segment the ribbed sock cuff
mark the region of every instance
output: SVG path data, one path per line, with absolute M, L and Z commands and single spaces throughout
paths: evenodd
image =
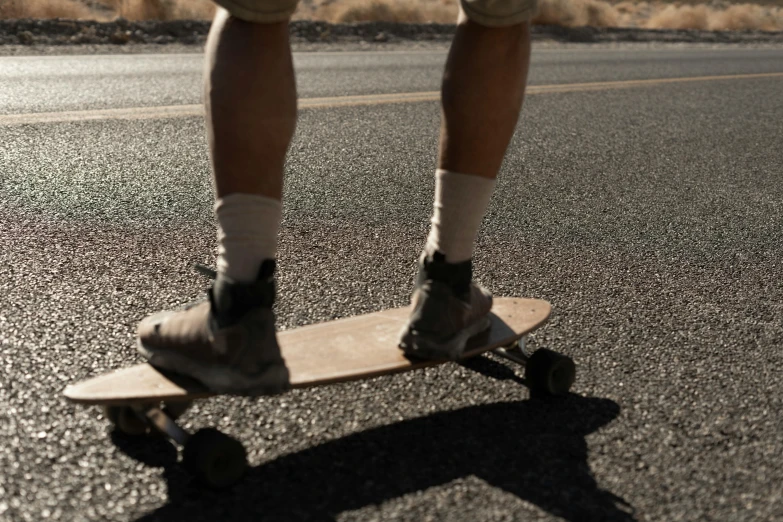
M 472 258 L 475 240 L 484 215 L 494 190 L 495 180 L 473 175 L 457 173 L 439 169 L 436 173 L 436 185 L 433 215 L 431 221 L 432 225 L 425 249 L 429 254 L 438 251 L 444 254 L 448 263 L 458 263 Z
M 218 222 L 218 253 L 217 268 L 219 272 L 238 282 L 248 282 L 255 281 L 262 263 L 266 259 L 274 259 L 276 255 L 278 234 L 282 212 L 281 202 L 275 199 L 252 194 L 234 193 L 217 200 L 214 207 Z

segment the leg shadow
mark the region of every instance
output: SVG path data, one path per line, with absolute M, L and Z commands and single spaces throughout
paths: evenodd
M 524 384 L 525 380 L 519 377 L 513 369 L 517 365 L 499 363 L 491 358 L 486 354 L 483 354 L 457 363 L 472 371 L 493 379 L 502 381 L 507 380 L 516 382 L 520 384 Z
M 463 408 L 367 430 L 277 458 L 250 470 L 241 482 L 228 491 L 209 491 L 183 475 L 179 465 L 167 466 L 165 473 L 169 490 L 169 503 L 140 519 L 144 521 L 169 520 L 334 520 L 339 513 L 372 505 L 469 476 L 475 476 L 567 520 L 635 521 L 625 501 L 598 487 L 588 464 L 585 436 L 610 422 L 619 414 L 619 406 L 610 400 L 569 395 L 565 398 L 507 402 Z
M 178 456 L 177 449 L 163 435 L 139 436 L 127 435 L 116 429 L 113 429 L 110 435 L 112 443 L 121 451 L 132 458 L 151 467 L 161 467 L 165 469 L 173 467 L 177 464 Z

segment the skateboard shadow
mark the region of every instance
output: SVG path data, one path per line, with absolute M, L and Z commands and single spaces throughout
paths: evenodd
M 160 467 L 167 469 L 177 465 L 178 457 L 177 448 L 163 436 L 159 436 L 153 435 L 149 437 L 142 437 L 127 435 L 116 429 L 114 429 L 110 434 L 111 441 L 119 450 L 140 462 L 150 467 Z
M 228 491 L 210 491 L 189 479 L 181 467 L 165 457 L 164 474 L 168 484 L 169 503 L 139 519 L 146 522 L 160 520 L 334 520 L 340 513 L 380 504 L 385 501 L 446 484 L 458 479 L 473 476 L 533 504 L 555 516 L 570 520 L 635 521 L 629 504 L 596 484 L 587 461 L 588 451 L 585 437 L 616 418 L 620 410 L 617 403 L 606 399 L 581 397 L 572 394 L 564 398 L 503 402 L 438 413 L 363 431 L 280 457 L 250 469 L 241 482 Z M 490 365 L 486 371 L 497 370 Z

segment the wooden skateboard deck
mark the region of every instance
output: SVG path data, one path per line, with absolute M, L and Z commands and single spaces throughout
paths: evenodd
M 293 388 L 303 388 L 362 379 L 435 365 L 442 362 L 408 359 L 397 346 L 398 336 L 410 312 L 408 307 L 394 309 L 302 327 L 278 333 L 278 340 L 290 374 L 290 383 Z M 128 405 L 160 401 L 187 401 L 216 395 L 189 378 L 162 372 L 147 364 L 141 364 L 89 379 L 67 387 L 64 396 L 75 403 L 106 405 Z M 496 348 L 508 346 L 545 323 L 551 312 L 550 304 L 543 300 L 519 298 L 494 298 L 490 329 L 471 340 L 464 357 L 468 358 Z

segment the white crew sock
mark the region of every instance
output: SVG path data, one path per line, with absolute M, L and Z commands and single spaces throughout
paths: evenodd
M 494 189 L 495 180 L 473 175 L 462 174 L 439 169 L 436 173 L 436 181 L 434 211 L 431 220 L 432 226 L 424 250 L 430 255 L 437 251 L 444 254 L 448 263 L 458 263 L 472 258 L 475 240 L 482 220 Z
M 256 280 L 262 262 L 267 259 L 274 259 L 276 255 L 277 242 L 282 210 L 281 202 L 275 199 L 252 194 L 234 193 L 217 200 L 214 207 L 218 222 L 218 250 L 217 271 L 238 282 L 251 282 Z

